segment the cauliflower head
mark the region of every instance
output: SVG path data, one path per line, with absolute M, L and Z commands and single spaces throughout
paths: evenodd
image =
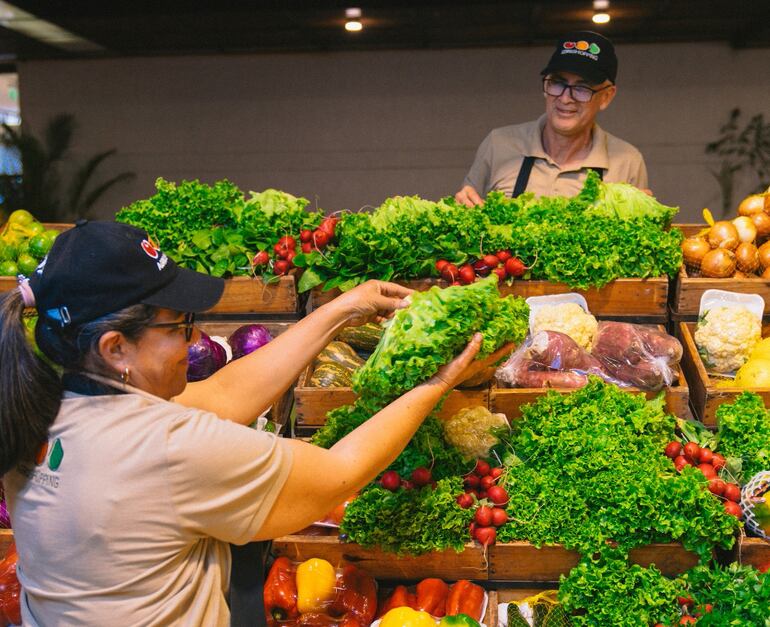
M 590 351 L 598 326 L 596 318 L 587 312 L 577 303 L 562 303 L 557 305 L 545 306 L 538 309 L 534 315 L 532 335 L 541 331 L 547 330 L 560 332 L 567 335 L 583 348 Z
M 747 362 L 752 351 L 761 338 L 761 323 L 758 317 L 744 307 L 723 307 L 712 308 L 699 320 L 694 337 L 698 351 L 704 363 L 709 369 L 719 373 L 733 372 Z
M 498 438 L 491 433 L 492 428 L 509 425 L 504 414 L 493 414 L 487 408 L 479 406 L 462 409 L 449 419 L 443 422 L 444 438 L 452 445 L 458 449 L 466 460 L 487 457 L 491 448 L 499 442 Z

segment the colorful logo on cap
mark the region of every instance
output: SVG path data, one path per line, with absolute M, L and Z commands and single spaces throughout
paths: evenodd
M 160 252 L 149 240 L 145 239 L 141 243 L 141 247 L 146 254 L 153 259 L 158 259 Z
M 54 472 L 58 470 L 63 460 L 63 447 L 59 438 L 55 439 L 52 446 L 49 446 L 49 442 L 45 442 L 38 451 L 35 460 L 36 464 L 39 465 L 43 464 L 47 459 L 49 469 Z
M 598 55 L 601 50 L 599 46 L 595 43 L 590 43 L 584 40 L 576 41 L 565 41 L 563 44 L 563 48 L 566 50 L 573 50 L 585 51 L 589 52 L 594 55 Z

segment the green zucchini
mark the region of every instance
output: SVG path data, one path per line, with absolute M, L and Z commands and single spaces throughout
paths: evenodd
M 357 350 L 368 352 L 373 352 L 375 349 L 384 332 L 383 327 L 376 323 L 367 323 L 360 326 L 345 327 L 338 335 L 338 339 L 347 343 Z
M 343 367 L 350 372 L 360 368 L 365 362 L 355 351 L 350 345 L 340 341 L 331 341 L 318 356 L 315 361 L 315 366 L 317 367 L 324 363 L 335 363 Z
M 313 372 L 310 378 L 309 385 L 313 387 L 320 387 L 324 388 L 335 387 L 352 387 L 352 382 L 351 373 L 339 364 L 326 362 L 319 365 Z

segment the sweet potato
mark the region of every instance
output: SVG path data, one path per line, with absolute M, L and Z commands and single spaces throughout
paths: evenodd
M 518 387 L 533 388 L 568 388 L 572 389 L 584 386 L 588 381 L 587 376 L 572 372 L 565 372 L 545 369 L 541 364 L 527 359 L 522 359 L 517 365 L 513 377 L 514 382 Z
M 574 370 L 598 374 L 602 373 L 602 367 L 599 361 L 582 348 L 569 336 L 560 332 L 545 330 L 535 334 L 529 346 L 529 356 L 535 362 L 552 369 L 565 371 Z

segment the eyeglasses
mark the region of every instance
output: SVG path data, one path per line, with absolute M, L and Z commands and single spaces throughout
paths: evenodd
M 590 101 L 596 93 L 600 92 L 612 86 L 611 84 L 596 90 L 584 85 L 571 85 L 561 80 L 547 78 L 543 78 L 544 93 L 557 98 L 562 96 L 565 90 L 569 90 L 570 97 L 575 101 L 585 103 Z
M 152 328 L 184 329 L 185 333 L 184 337 L 186 342 L 190 341 L 192 337 L 194 329 L 195 315 L 194 313 L 185 313 L 183 321 L 177 322 L 153 323 L 147 325 L 147 327 Z

